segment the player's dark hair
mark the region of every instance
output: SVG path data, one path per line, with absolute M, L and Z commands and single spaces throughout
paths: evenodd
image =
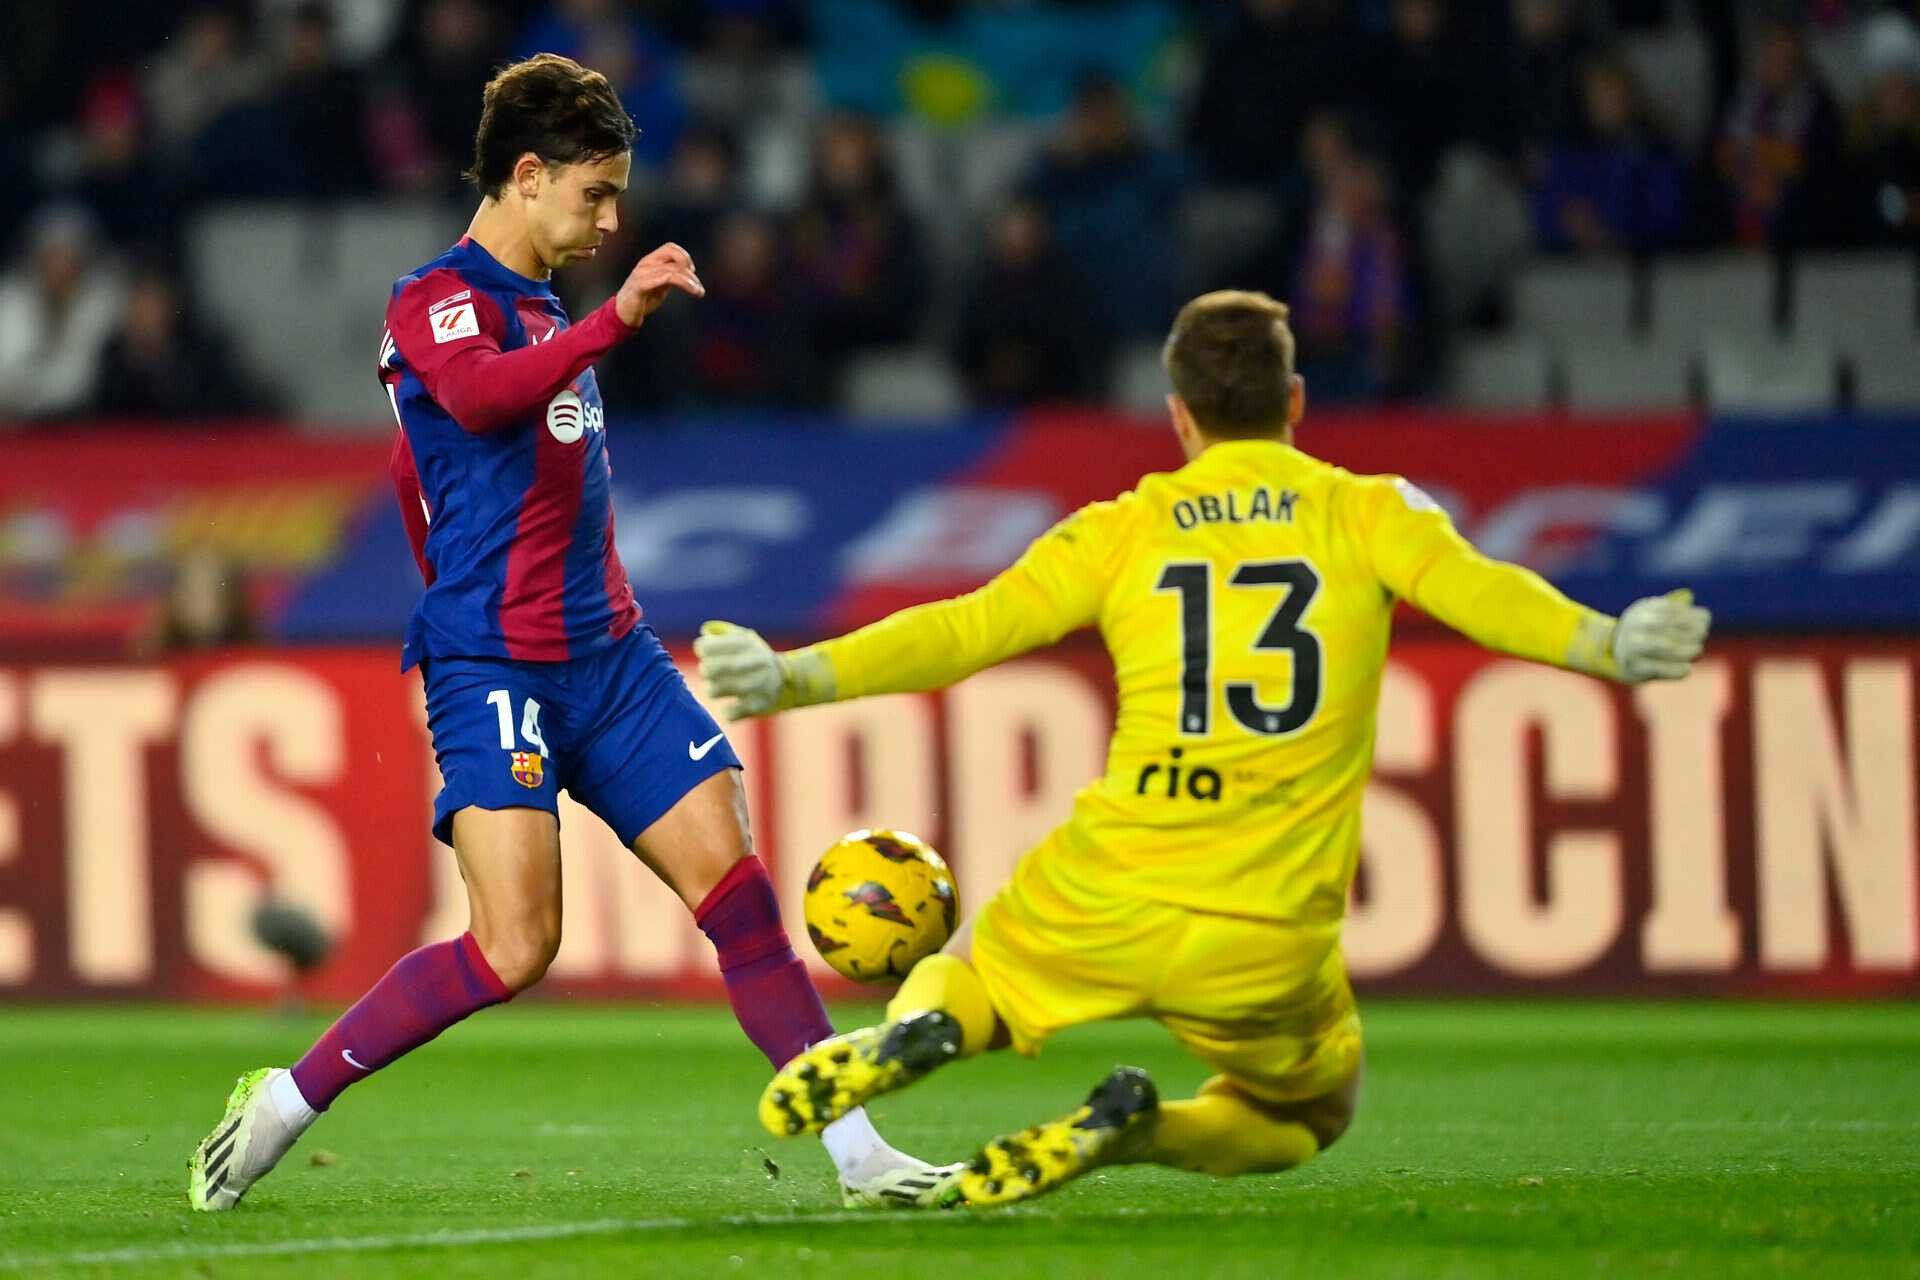
M 1218 438 L 1273 436 L 1286 424 L 1291 404 L 1291 381 L 1294 370 L 1294 339 L 1288 324 L 1289 308 L 1263 292 L 1219 291 L 1196 298 L 1180 310 L 1163 350 L 1163 361 L 1175 389 L 1201 429 Z
M 485 87 L 482 118 L 476 135 L 473 165 L 462 175 L 485 195 L 498 198 L 511 178 L 515 164 L 524 153 L 532 152 L 549 166 L 596 162 L 632 149 L 639 132 L 605 76 L 561 55 L 542 53 L 501 69 Z

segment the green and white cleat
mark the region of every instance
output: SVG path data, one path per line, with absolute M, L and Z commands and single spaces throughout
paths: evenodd
M 856 1185 L 843 1178 L 840 1182 L 843 1207 L 849 1209 L 943 1209 L 955 1207 L 960 1202 L 960 1181 L 967 1168 L 964 1162 L 934 1167 L 916 1162 L 892 1169 Z
M 270 1172 L 299 1136 L 283 1122 L 268 1096 L 268 1083 L 284 1069 L 259 1068 L 239 1077 L 227 1100 L 224 1115 L 209 1136 L 200 1143 L 189 1160 L 189 1202 L 194 1211 L 212 1212 L 232 1209 L 257 1180 Z

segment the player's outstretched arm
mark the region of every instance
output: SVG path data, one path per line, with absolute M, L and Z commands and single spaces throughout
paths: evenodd
M 566 331 L 509 351 L 500 346 L 507 324 L 496 303 L 465 288 L 462 279 L 447 272 L 433 272 L 401 290 L 389 304 L 388 327 L 397 347 L 437 403 L 470 434 L 487 434 L 521 421 L 637 329 L 675 291 L 702 298 L 705 289 L 686 250 L 669 243 L 641 258 L 615 295 Z M 466 298 L 465 307 L 445 308 L 448 297 Z
M 1685 589 L 1635 601 L 1618 619 L 1577 604 L 1529 569 L 1483 556 L 1456 532 L 1446 514 L 1421 492 L 1402 481 L 1374 483 L 1362 497 L 1357 514 L 1381 581 L 1396 595 L 1488 649 L 1625 683 L 1684 678 L 1702 652 L 1712 617 Z
M 1033 543 L 1019 561 L 978 590 L 961 596 L 906 609 L 852 633 L 798 650 L 777 653 L 756 633 L 727 622 L 708 622 L 694 645 L 709 697 L 731 701 L 725 712 L 734 720 L 822 702 L 886 693 L 942 689 L 983 668 L 1047 643 L 1095 620 L 1107 586 L 1107 555 L 1128 515 L 1120 504 L 1102 502 L 1075 512 Z
M 886 693 L 932 690 L 954 684 L 979 670 L 1056 639 L 1089 618 L 1065 618 L 1051 611 L 1018 565 L 975 593 L 906 609 L 851 633 L 797 650 L 777 652 L 755 632 L 721 621 L 708 621 L 694 645 L 709 698 L 732 701 L 724 710 L 731 720 L 763 715 L 796 707 Z

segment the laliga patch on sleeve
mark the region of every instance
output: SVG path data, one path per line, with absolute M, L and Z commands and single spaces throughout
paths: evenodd
M 434 314 L 430 320 L 435 343 L 440 344 L 464 338 L 479 336 L 480 331 L 474 305 L 471 301 Z
M 1395 478 L 1394 485 L 1408 509 L 1418 512 L 1441 510 L 1439 504 L 1428 494 L 1418 486 L 1403 478 Z

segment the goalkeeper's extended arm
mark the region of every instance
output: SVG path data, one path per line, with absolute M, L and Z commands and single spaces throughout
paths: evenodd
M 758 634 L 726 622 L 708 622 L 694 645 L 709 698 L 732 700 L 726 714 L 736 719 L 817 703 L 894 692 L 919 691 L 946 687 L 983 668 L 1047 643 L 1095 620 L 1105 589 L 1105 555 L 1116 523 L 1128 518 L 1122 504 L 1094 503 L 1061 521 L 1028 548 L 1020 560 L 976 591 L 957 597 L 909 608 L 846 635 L 795 651 L 775 652 Z
M 809 705 L 885 693 L 944 688 L 987 666 L 1056 639 L 1078 623 L 1060 624 L 1031 597 L 1023 608 L 1010 573 L 968 595 L 906 609 L 852 633 L 797 650 L 777 652 L 756 632 L 722 621 L 707 621 L 694 647 L 709 698 L 731 701 L 725 712 L 733 720 Z
M 1683 678 L 1701 653 L 1711 620 L 1708 611 L 1694 604 L 1689 590 L 1634 601 L 1618 619 L 1573 602 L 1533 571 L 1484 556 L 1458 535 L 1442 512 L 1411 487 L 1401 484 L 1381 498 L 1373 531 L 1376 566 L 1390 591 L 1483 646 L 1504 653 L 1626 683 Z
M 1711 617 L 1707 610 L 1693 604 L 1690 590 L 1636 600 L 1618 619 L 1573 602 L 1532 571 L 1484 557 L 1468 548 L 1465 555 L 1451 554 L 1423 575 L 1408 598 L 1424 611 L 1489 649 L 1625 683 L 1684 678 L 1702 651 Z

